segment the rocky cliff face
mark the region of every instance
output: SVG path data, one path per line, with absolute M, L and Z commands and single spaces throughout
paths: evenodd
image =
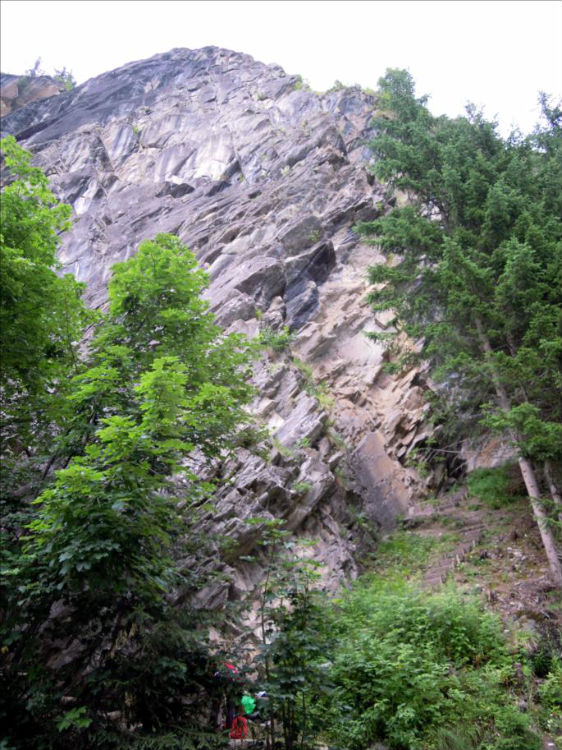
M 211 47 L 194 51 L 180 49 L 129 65 L 91 80 L 71 92 L 29 103 L 4 117 L 3 132 L 15 134 L 49 176 L 56 194 L 73 206 L 76 216 L 73 229 L 64 238 L 60 258 L 66 269 L 88 284 L 87 299 L 90 305 L 103 306 L 112 263 L 130 257 L 140 241 L 161 232 L 175 233 L 193 250 L 210 275 L 209 300 L 221 326 L 253 336 L 261 329 L 279 330 L 287 324 L 296 337 L 289 351 L 267 355 L 256 366 L 255 381 L 259 394 L 252 408 L 271 432 L 273 449 L 269 462 L 243 450 L 221 470 L 234 481 L 221 492 L 213 522 L 233 537 L 234 551 L 227 563 L 236 567 L 235 585 L 207 593 L 217 602 L 253 587 L 260 571 L 236 560 L 254 547 L 260 528 L 244 523 L 248 516 L 281 517 L 297 537 L 316 539 L 312 553 L 325 564 L 327 577 L 335 582 L 354 576 L 365 523 L 386 527 L 412 507 L 423 488 L 417 473 L 405 466 L 408 453 L 427 438 L 424 426 L 423 377 L 415 369 L 392 379 L 382 371 L 384 352 L 364 335 L 367 330 L 383 330 L 391 321 L 373 315 L 366 301 L 366 269 L 378 260 L 376 250 L 362 243 L 352 228 L 358 220 L 375 218 L 383 205 L 383 194 L 368 172 L 369 151 L 365 146 L 374 107 L 374 98 L 353 87 L 319 95 L 303 88 L 299 78 L 237 53 Z
M 59 95 L 65 88 L 64 84 L 47 75 L 33 76 L 19 76 L 7 74 L 0 74 L 0 116 L 2 117 L 33 102 Z

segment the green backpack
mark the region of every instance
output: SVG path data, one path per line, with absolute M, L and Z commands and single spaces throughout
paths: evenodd
M 251 714 L 255 710 L 256 704 L 255 699 L 249 695 L 245 694 L 241 700 L 241 704 L 246 714 Z

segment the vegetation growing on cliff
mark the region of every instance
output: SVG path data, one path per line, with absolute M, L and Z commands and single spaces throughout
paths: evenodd
M 555 582 L 562 587 L 562 569 L 559 557 L 561 529 L 556 517 L 559 508 L 562 458 L 562 340 L 559 311 L 562 303 L 561 212 L 562 110 L 542 98 L 544 124 L 526 139 L 517 134 L 504 141 L 478 111 L 469 106 L 466 118 L 432 117 L 423 99 L 415 98 L 413 80 L 406 71 L 391 70 L 381 79 L 373 148 L 375 174 L 387 183 L 390 196 L 398 189 L 406 199 L 377 221 L 359 224 L 358 230 L 381 248 L 389 262 L 370 269 L 372 303 L 377 310 L 395 309 L 398 330 L 421 342 L 421 356 L 432 363 L 434 376 L 443 384 L 439 394 L 441 409 L 458 421 L 458 411 L 470 412 L 481 423 L 499 432 L 515 449 Z
M 199 507 L 208 499 L 211 487 L 196 476 L 188 462 L 215 456 L 233 446 L 239 427 L 248 421 L 242 407 L 252 393 L 245 370 L 250 355 L 241 337 L 222 335 L 200 295 L 207 281 L 191 253 L 169 234 L 141 244 L 137 256 L 114 267 L 109 289 L 110 310 L 98 324 L 84 361 L 75 350 L 84 323 L 91 319 L 80 302 L 81 287 L 70 277 L 57 277 L 55 258 L 59 230 L 66 228 L 70 208 L 57 204 L 41 171 L 29 165 L 29 156 L 10 138 L 2 145 L 13 180 L 2 195 L 2 290 L 3 340 L 2 400 L 4 451 L 9 462 L 3 485 L 3 579 L 2 660 L 2 724 L 10 747 L 91 747 L 94 741 L 111 748 L 116 721 L 107 719 L 108 712 L 118 711 L 122 729 L 135 725 L 149 732 L 169 727 L 184 715 L 183 702 L 190 696 L 190 710 L 197 710 L 212 672 L 206 642 L 205 612 L 174 606 L 176 597 L 188 597 L 210 580 L 202 571 L 202 561 L 211 554 L 210 539 L 198 526 Z
M 60 69 L 55 69 L 52 78 L 62 84 L 67 91 L 73 90 L 76 86 L 76 81 L 72 72 L 64 66 Z M 49 75 L 41 67 L 41 58 L 37 58 L 32 68 L 26 70 L 24 76 L 19 79 L 20 89 L 20 93 L 24 89 L 30 79 Z

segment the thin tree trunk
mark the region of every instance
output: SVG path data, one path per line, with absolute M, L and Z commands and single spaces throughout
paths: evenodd
M 544 466 L 544 472 L 546 480 L 548 484 L 551 496 L 554 503 L 558 508 L 558 519 L 562 525 L 562 497 L 559 492 L 554 480 L 551 470 L 550 462 L 547 460 Z
M 261 607 L 261 629 L 262 641 L 264 646 L 265 656 L 264 664 L 266 680 L 269 684 L 271 671 L 270 668 L 270 658 L 266 648 L 267 644 L 265 624 L 265 618 L 266 614 L 265 610 L 270 579 L 272 560 L 270 555 L 267 568 L 266 579 L 264 585 Z M 269 705 L 269 716 L 266 724 L 267 728 L 266 733 L 266 750 L 273 750 L 274 744 L 275 725 L 273 713 L 273 708 L 270 697 Z
M 551 531 L 548 527 L 548 519 L 544 511 L 540 502 L 540 492 L 531 463 L 527 459 L 520 457 L 518 463 L 528 492 L 535 517 L 540 531 L 541 537 L 549 563 L 554 582 L 562 589 L 562 566 Z
M 302 694 L 302 714 L 303 718 L 302 720 L 301 741 L 300 746 L 301 750 L 304 750 L 305 746 L 306 733 L 307 727 L 307 715 L 306 700 L 304 692 Z
M 540 491 L 533 467 L 528 459 L 521 456 L 517 460 L 528 494 L 541 537 L 554 582 L 558 587 L 562 589 L 562 566 L 553 536 L 548 526 L 548 520 L 540 501 Z M 511 407 L 510 401 L 494 367 L 492 361 L 492 349 L 488 339 L 484 332 L 481 321 L 477 317 L 475 321 L 480 342 L 485 358 L 491 366 L 491 372 L 497 397 L 502 410 L 509 411 Z M 510 430 L 508 434 L 510 439 L 517 445 L 521 445 L 521 438 L 514 432 Z

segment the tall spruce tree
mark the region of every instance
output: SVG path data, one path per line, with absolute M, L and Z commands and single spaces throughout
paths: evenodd
M 387 183 L 389 196 L 399 190 L 402 200 L 378 221 L 359 224 L 358 231 L 383 250 L 388 263 L 370 268 L 371 300 L 376 310 L 395 310 L 397 329 L 422 342 L 420 356 L 431 362 L 443 396 L 462 401 L 482 422 L 499 431 L 514 446 L 555 584 L 562 586 L 562 570 L 557 543 L 560 536 L 541 498 L 543 473 L 554 503 L 559 502 L 562 456 L 562 328 L 560 314 L 562 299 L 561 217 L 562 189 L 561 155 L 562 112 L 542 97 L 545 124 L 527 139 L 515 133 L 505 141 L 474 107 L 467 108 L 466 118 L 433 117 L 426 106 L 426 98 L 416 98 L 413 79 L 407 71 L 389 70 L 379 82 L 378 113 L 374 121 L 375 136 L 371 143 L 376 176 Z

